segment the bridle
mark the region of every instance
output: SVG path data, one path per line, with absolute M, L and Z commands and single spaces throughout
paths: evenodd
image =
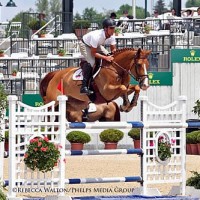
M 128 68 L 128 70 L 124 69 L 124 68 L 114 61 L 111 62 L 114 64 L 127 74 L 128 74 L 137 81 L 139 82 L 143 80 L 145 79 L 143 78 L 148 78 L 148 77 L 147 73 L 145 76 L 145 74 L 143 75 L 139 75 L 138 68 L 140 67 L 138 63 L 135 61 L 137 60 L 136 55 L 133 60 L 133 64 L 131 65 L 129 66 L 131 66 L 129 70 Z M 136 76 L 133 75 L 135 74 L 132 74 L 130 69 L 132 68 L 134 67 L 135 64 L 135 70 Z

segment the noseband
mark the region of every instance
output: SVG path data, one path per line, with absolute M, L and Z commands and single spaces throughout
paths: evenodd
M 148 77 L 147 73 L 145 76 L 145 74 L 143 75 L 139 75 L 139 74 L 138 70 L 140 66 L 139 65 L 137 62 L 135 65 L 136 78 L 134 79 L 139 82 L 145 79 L 145 78 L 149 78 Z M 135 58 L 134 60 L 136 60 Z M 133 65 L 132 66 L 133 68 Z

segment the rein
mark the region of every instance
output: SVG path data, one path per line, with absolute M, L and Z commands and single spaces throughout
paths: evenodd
M 139 76 L 139 74 L 137 70 L 137 68 L 138 64 L 135 65 L 135 69 L 136 73 L 138 76 L 138 78 L 137 78 L 131 73 L 130 68 L 128 71 L 124 69 L 124 68 L 114 61 L 111 62 L 113 63 L 122 70 L 126 73 L 128 74 L 137 81 L 138 81 L 143 77 L 148 77 L 148 75 L 143 75 Z
M 122 70 L 126 73 L 130 75 L 130 76 L 136 80 L 135 76 L 129 71 L 131 70 L 126 71 L 128 70 L 126 70 L 117 63 L 114 61 L 111 62 L 113 63 Z

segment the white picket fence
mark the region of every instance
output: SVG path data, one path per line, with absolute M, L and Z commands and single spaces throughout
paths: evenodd
M 141 174 L 137 175 L 142 179 L 141 187 L 138 191 L 142 194 L 148 194 L 148 188 L 149 184 L 165 184 L 169 183 L 180 184 L 180 193 L 184 195 L 185 193 L 185 149 L 186 105 L 186 98 L 180 96 L 178 100 L 166 106 L 160 107 L 149 102 L 146 97 L 141 98 L 141 121 L 135 122 L 102 122 L 82 123 L 84 127 L 89 129 L 108 128 L 127 129 L 129 130 L 134 127 L 143 127 L 141 133 L 143 156 L 141 153 Z M 9 186 L 8 195 L 8 199 L 11 199 L 17 196 L 20 200 L 20 194 L 17 189 L 13 190 L 13 188 L 42 188 L 47 187 L 56 188 L 65 188 L 65 185 L 71 182 L 66 178 L 65 169 L 66 165 L 63 161 L 65 157 L 69 155 L 69 151 L 65 150 L 65 148 L 60 149 L 61 156 L 59 165 L 50 172 L 44 173 L 37 171 L 32 171 L 26 167 L 23 160 L 23 156 L 26 150 L 26 146 L 33 137 L 44 137 L 44 135 L 51 135 L 50 141 L 65 147 L 66 138 L 66 133 L 70 131 L 76 127 L 77 123 L 68 123 L 65 118 L 66 104 L 66 96 L 58 96 L 59 106 L 59 111 L 54 110 L 54 101 L 41 107 L 30 107 L 17 100 L 17 96 L 8 96 L 9 105 L 9 167 L 8 171 L 9 177 L 7 183 Z M 175 142 L 171 148 L 172 154 L 171 158 L 166 161 L 159 160 L 157 149 L 158 143 L 158 138 L 164 134 L 169 141 L 174 140 Z M 122 178 L 112 177 L 111 181 L 117 182 L 122 181 Z M 61 191 L 58 195 L 62 196 L 65 193 Z M 59 118 L 57 122 L 55 122 L 55 118 Z M 3 168 L 1 162 L 0 164 L 0 168 Z M 125 182 L 128 180 L 124 177 Z M 132 176 L 132 181 L 134 180 Z

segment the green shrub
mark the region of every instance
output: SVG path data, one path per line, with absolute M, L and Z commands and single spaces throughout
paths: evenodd
M 193 143 L 193 139 L 191 134 L 189 133 L 187 133 L 186 136 L 186 144 L 192 144 Z
M 61 49 L 58 49 L 57 53 L 60 54 L 58 53 L 65 54 L 66 52 L 66 50 L 62 48 L 60 48 Z
M 198 131 L 197 137 L 196 140 L 197 138 L 197 143 L 200 143 L 200 131 Z
M 72 131 L 68 133 L 66 137 L 67 140 L 71 143 L 87 143 L 91 141 L 91 139 L 90 135 L 84 132 L 80 131 Z
M 118 34 L 122 33 L 122 32 L 121 28 L 117 27 L 115 29 L 115 33 L 119 33 Z
M 43 27 L 46 23 L 44 20 L 39 21 L 39 20 L 34 19 L 28 23 L 29 28 L 33 30 L 38 30 Z
M 187 179 L 186 184 L 187 186 L 191 186 L 195 188 L 196 189 L 200 189 L 200 174 L 199 173 L 195 171 L 191 171 L 191 172 L 193 175 L 193 176 Z
M 186 143 L 191 144 L 197 144 L 197 136 L 200 132 L 200 131 L 192 131 L 194 132 L 187 133 L 186 138 Z
M 129 136 L 134 140 L 139 140 L 140 138 L 140 129 L 138 128 L 134 128 L 132 129 L 128 132 L 128 136 Z
M 196 113 L 198 116 L 199 118 L 200 116 L 200 100 L 198 100 L 195 102 L 195 106 L 193 108 L 192 113 L 193 111 L 195 115 Z
M 124 134 L 123 132 L 117 129 L 107 129 L 103 131 L 102 131 L 99 136 L 101 141 L 105 143 L 112 142 L 116 143 L 118 142 L 123 138 Z
M 77 20 L 73 22 L 73 29 L 86 29 L 90 27 L 90 22 L 87 20 Z

